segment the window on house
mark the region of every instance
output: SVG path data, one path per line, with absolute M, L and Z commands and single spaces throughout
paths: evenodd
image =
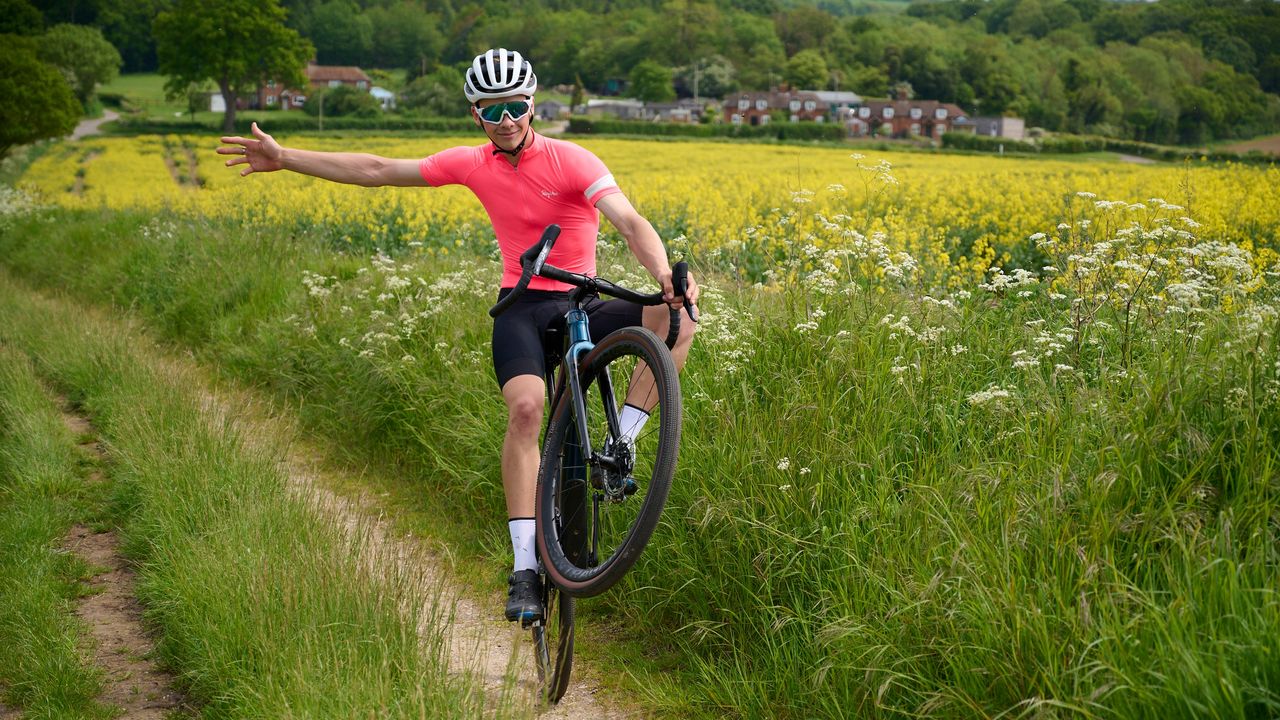
M 868 107 L 862 107 L 858 109 L 858 117 L 863 118 L 869 118 L 872 110 Z
M 804 109 L 807 111 L 814 111 L 816 108 L 816 101 L 809 100 L 804 102 Z
M 266 105 L 270 106 L 274 106 L 277 100 L 277 96 L 273 94 L 266 95 Z
M 742 125 L 742 115 L 734 113 L 731 118 L 731 123 L 735 125 Z
M 789 104 L 789 109 L 794 112 L 800 110 L 801 106 L 801 101 L 797 100 L 791 100 Z
M 922 109 L 918 107 L 913 107 L 910 111 L 910 117 L 913 119 L 920 119 L 922 116 Z
M 343 83 L 339 80 L 328 80 L 328 87 L 333 88 L 340 87 Z
M 357 81 L 356 85 L 358 89 L 362 89 L 362 90 L 367 88 L 367 82 L 365 81 Z
M 919 123 L 912 123 L 910 131 L 913 135 L 920 135 L 920 127 L 921 127 Z
M 744 111 L 750 109 L 750 100 L 745 98 L 738 100 L 738 109 Z
M 883 111 L 883 117 L 886 119 L 892 119 L 894 116 L 894 109 L 891 107 L 885 107 Z
M 767 115 L 762 115 L 764 116 L 760 116 L 760 124 L 764 125 L 768 124 L 771 120 L 771 116 Z
M 946 108 L 940 108 L 935 109 L 935 117 L 938 119 L 945 119 L 948 113 Z
M 790 122 L 794 123 L 799 121 L 799 116 L 793 113 L 789 117 Z
M 825 122 L 826 118 L 822 115 L 819 115 L 814 118 L 815 122 L 821 123 Z
M 756 109 L 762 111 L 766 110 L 768 107 L 768 101 L 764 99 L 757 99 L 755 103 Z

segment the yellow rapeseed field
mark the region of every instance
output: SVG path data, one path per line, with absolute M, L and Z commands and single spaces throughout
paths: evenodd
M 1044 160 L 915 153 L 867 152 L 865 157 L 846 149 L 750 144 L 579 139 L 609 166 L 625 192 L 666 238 L 695 256 L 712 255 L 744 266 L 800 243 L 824 247 L 841 242 L 841 233 L 821 232 L 825 218 L 869 236 L 882 232 L 885 245 L 911 254 L 931 277 L 980 278 L 993 263 L 1015 258 L 1033 246 L 1027 237 L 1051 230 L 1071 214 L 1067 204 L 1081 191 L 1099 198 L 1144 204 L 1155 198 L 1180 207 L 1199 224 L 1199 237 L 1237 243 L 1268 267 L 1274 261 L 1280 217 L 1280 170 L 1270 167 L 1192 163 L 1148 166 L 1091 160 Z M 464 246 L 483 251 L 491 245 L 491 231 L 479 203 L 464 189 L 371 189 L 339 185 L 291 174 L 241 176 L 214 153 L 218 137 L 147 137 L 94 139 L 61 145 L 33 164 L 21 182 L 48 202 L 68 207 L 163 208 L 266 222 L 323 227 L 361 245 L 406 244 L 437 254 Z M 336 138 L 281 136 L 281 143 L 316 150 L 364 151 L 391 157 L 417 158 L 456 144 L 479 144 L 477 136 Z

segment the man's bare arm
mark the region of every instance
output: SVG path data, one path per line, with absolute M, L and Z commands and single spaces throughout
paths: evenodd
M 427 186 L 419 173 L 419 160 L 390 159 L 363 153 L 342 153 L 309 151 L 283 147 L 254 123 L 252 127 L 253 138 L 227 136 L 220 139 L 225 145 L 217 149 L 217 153 L 236 156 L 226 162 L 226 166 L 246 165 L 241 172 L 242 177 L 253 173 L 288 170 L 332 181 L 369 187 L 384 186 Z
M 637 212 L 623 193 L 616 193 L 600 199 L 595 205 L 625 238 L 631 251 L 662 287 L 664 297 L 671 306 L 678 309 L 684 298 L 675 296 L 672 284 L 672 271 L 662 242 L 651 223 Z M 700 291 L 690 274 L 688 280 L 688 297 L 695 305 Z

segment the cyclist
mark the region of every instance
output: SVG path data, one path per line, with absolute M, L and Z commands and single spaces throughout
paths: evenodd
M 465 185 L 477 196 L 491 219 L 505 266 L 498 297 L 507 294 L 521 276 L 520 255 L 553 222 L 563 230 L 547 262 L 572 272 L 594 275 L 600 212 L 621 232 L 636 259 L 657 281 L 670 307 L 680 309 L 684 298 L 674 295 L 671 269 L 660 237 L 623 194 L 605 165 L 592 152 L 572 143 L 546 137 L 532 130 L 533 100 L 538 82 L 530 64 L 518 52 L 494 48 L 475 57 L 465 74 L 464 90 L 473 120 L 490 141 L 484 145 L 454 147 L 421 159 L 389 159 L 363 153 L 319 152 L 283 147 L 254 123 L 251 138 L 223 137 L 218 154 L 234 155 L 227 166 L 247 165 L 240 174 L 287 170 L 338 182 L 367 186 L 424 186 Z M 494 322 L 492 341 L 493 369 L 509 415 L 500 464 L 514 558 L 505 613 L 508 620 L 529 621 L 542 618 L 534 523 L 535 482 L 539 463 L 538 439 L 545 400 L 542 331 L 566 310 L 568 285 L 536 276 L 518 302 Z M 642 325 L 665 337 L 669 318 L 665 306 L 644 307 L 620 300 L 598 301 L 587 307 L 594 341 L 623 326 Z M 627 404 L 620 417 L 625 435 L 636 438 L 649 410 Z M 683 322 L 672 355 L 678 368 L 684 365 L 696 324 Z M 690 276 L 686 295 L 696 304 L 699 289 Z

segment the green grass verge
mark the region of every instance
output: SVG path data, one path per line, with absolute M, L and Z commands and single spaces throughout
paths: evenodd
M 250 445 L 234 427 L 203 410 L 199 384 L 164 366 L 139 336 L 122 325 L 99 321 L 73 304 L 39 299 L 23 291 L 6 275 L 0 278 L 0 339 L 38 359 L 39 370 L 61 386 L 91 415 L 109 444 L 124 551 L 138 567 L 138 594 L 160 634 L 157 651 L 162 663 L 176 671 L 188 695 L 202 707 L 202 717 L 361 717 L 448 718 L 517 715 L 502 698 L 487 698 L 468 677 L 447 673 L 442 621 L 449 608 L 435 604 L 437 589 L 424 587 L 401 568 L 389 549 L 370 546 L 368 537 L 345 538 L 342 523 L 286 489 L 271 439 L 258 437 Z
M 1187 335 L 1174 319 L 1142 324 L 1123 341 L 1114 321 L 1046 366 L 1022 370 L 1009 360 L 1051 342 L 1070 317 L 1045 289 L 1031 295 L 980 290 L 947 306 L 922 293 L 858 280 L 833 297 L 798 280 L 760 291 L 708 277 L 704 326 L 684 377 L 686 428 L 677 480 L 655 540 L 620 589 L 580 605 L 599 631 L 623 636 L 609 651 L 633 659 L 619 675 L 665 715 L 769 717 L 1051 715 L 1130 717 L 1266 716 L 1280 711 L 1280 562 L 1280 346 L 1276 341 L 1275 285 L 1263 286 L 1255 308 L 1203 315 L 1204 326 Z M 238 378 L 260 384 L 299 406 L 306 423 L 361 457 L 393 458 L 404 467 L 398 491 L 425 516 L 453 516 L 446 528 L 468 554 L 491 557 L 489 578 L 500 578 L 507 555 L 497 459 L 505 419 L 487 359 L 488 323 L 482 321 L 498 276 L 491 261 L 435 266 L 410 258 L 367 260 L 331 252 L 319 236 L 301 232 L 287 242 L 270 229 L 164 216 L 63 212 L 15 220 L 0 236 L 0 257 L 22 276 L 91 301 L 133 306 L 158 332 Z M 600 259 L 603 272 L 626 256 L 609 246 Z
M 60 548 L 70 528 L 100 515 L 100 502 L 82 478 L 89 458 L 81 454 L 49 395 L 40 384 L 27 357 L 0 342 L 0 649 L 0 695 L 6 704 L 24 709 L 24 718 L 109 718 L 113 711 L 95 701 L 102 689 L 101 672 L 83 659 L 84 634 L 73 607 L 88 569 L 82 560 Z

